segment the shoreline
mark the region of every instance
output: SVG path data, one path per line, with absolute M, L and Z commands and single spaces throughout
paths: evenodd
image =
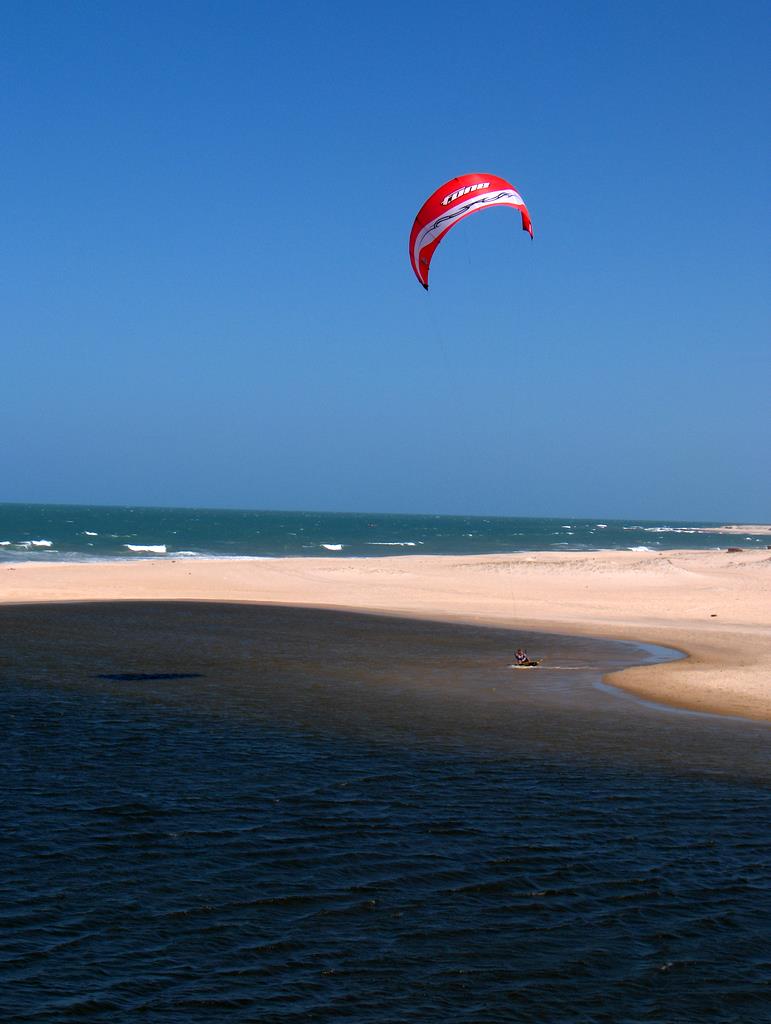
M 633 667 L 606 675 L 605 681 L 646 700 L 690 710 L 771 722 L 771 554 L 768 550 L 639 552 L 607 550 L 583 552 L 528 552 L 488 555 L 404 555 L 367 558 L 183 559 L 165 558 L 140 561 L 0 564 L 0 604 L 90 601 L 180 600 L 296 605 L 454 622 L 654 644 L 684 653 L 686 658 Z

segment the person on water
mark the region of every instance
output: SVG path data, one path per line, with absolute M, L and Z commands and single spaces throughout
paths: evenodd
M 515 663 L 518 665 L 530 665 L 531 662 L 525 650 L 520 648 L 515 652 Z

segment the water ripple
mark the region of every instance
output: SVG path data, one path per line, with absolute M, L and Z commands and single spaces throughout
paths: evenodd
M 771 888 L 767 842 L 770 813 L 768 732 L 762 726 L 672 715 L 596 689 L 591 672 L 573 674 L 569 683 L 546 675 L 505 691 L 496 672 L 510 646 L 505 633 L 367 620 L 352 627 L 346 618 L 282 609 L 132 606 L 59 609 L 43 622 L 36 609 L 0 610 L 11 654 L 2 675 L 2 864 L 0 880 L 0 1017 L 22 1021 L 265 1022 L 587 1022 L 760 1022 L 767 1007 Z M 297 662 L 276 670 L 275 643 L 285 647 L 294 628 L 326 675 Z M 561 640 L 574 660 L 599 656 L 586 641 Z M 197 628 L 180 666 L 179 635 L 197 617 Z M 99 680 L 105 658 L 134 678 Z M 630 655 L 613 644 L 602 655 L 614 666 Z M 370 679 L 361 667 L 362 637 L 374 672 Z M 465 669 L 451 669 L 458 652 Z

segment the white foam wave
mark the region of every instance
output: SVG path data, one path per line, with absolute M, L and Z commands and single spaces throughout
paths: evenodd
M 369 546 L 407 546 L 412 547 L 416 546 L 416 542 L 367 542 Z
M 601 528 L 603 529 L 608 528 L 606 524 L 601 523 L 597 523 L 596 526 L 597 528 Z
M 338 551 L 342 550 L 343 546 L 342 544 L 322 544 L 321 546 L 326 549 L 332 551 Z
M 664 526 L 648 527 L 636 525 L 634 526 L 624 526 L 623 529 L 627 531 L 638 531 L 656 533 L 667 533 L 690 534 L 695 534 L 699 532 L 698 530 L 693 528 Z
M 632 546 L 627 549 L 635 552 L 645 552 L 655 550 L 648 546 L 642 545 L 637 546 Z
M 52 541 L 44 539 L 34 540 L 30 541 L 32 547 L 38 547 L 47 548 L 52 547 Z
M 0 541 L 0 546 L 10 546 L 12 542 L 10 541 Z
M 140 545 L 124 544 L 123 546 L 133 552 L 138 553 L 167 554 L 167 549 L 166 545 Z
M 89 531 L 85 530 L 87 531 L 84 531 L 84 535 L 92 537 L 94 537 L 98 536 L 98 532 Z

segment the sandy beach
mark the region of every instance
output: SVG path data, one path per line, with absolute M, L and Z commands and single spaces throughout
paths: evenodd
M 771 720 L 771 551 L 740 552 L 710 551 L 537 553 L 479 556 L 407 556 L 359 559 L 144 560 L 140 562 L 19 564 L 0 568 L 0 602 L 9 603 L 62 601 L 176 599 L 272 603 L 336 608 L 646 642 L 675 648 L 688 654 L 687 660 L 626 670 L 608 681 L 647 699 L 694 710 Z

